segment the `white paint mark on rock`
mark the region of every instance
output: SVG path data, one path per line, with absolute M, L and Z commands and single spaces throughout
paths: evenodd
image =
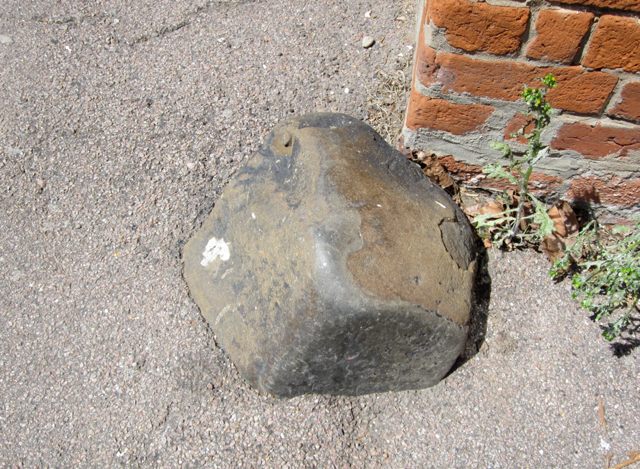
M 203 258 L 201 261 L 201 266 L 206 267 L 219 257 L 223 261 L 228 261 L 230 258 L 230 252 L 229 245 L 225 242 L 223 238 L 219 239 L 212 237 L 208 242 L 202 254 Z
M 440 202 L 439 201 L 435 201 L 437 205 L 438 204 L 440 207 L 445 208 L 446 208 L 446 206 Z
M 10 37 L 6 35 L 1 35 L 0 33 L 0 44 L 4 44 L 7 45 L 12 43 L 13 41 L 14 40 Z
M 253 213 L 252 211 L 251 216 L 254 221 L 256 218 L 256 216 L 254 212 Z

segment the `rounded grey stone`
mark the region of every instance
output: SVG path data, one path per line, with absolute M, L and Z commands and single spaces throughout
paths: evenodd
M 184 275 L 194 298 L 222 346 L 243 376 L 257 389 L 281 396 L 291 396 L 309 392 L 353 394 L 420 388 L 435 384 L 448 372 L 464 348 L 473 311 L 473 296 L 478 263 L 472 231 L 465 216 L 445 192 L 425 178 L 418 167 L 387 145 L 379 135 L 364 123 L 343 114 L 311 114 L 278 125 L 261 150 L 226 188 L 208 218 L 188 242 L 184 251 Z

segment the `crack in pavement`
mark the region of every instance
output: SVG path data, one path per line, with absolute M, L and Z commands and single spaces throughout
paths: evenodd
M 129 45 L 134 46 L 155 39 L 159 39 L 176 32 L 188 26 L 197 18 L 202 15 L 210 12 L 213 7 L 224 6 L 228 5 L 231 6 L 241 5 L 254 3 L 258 3 L 262 0 L 220 0 L 214 1 L 212 0 L 198 6 L 192 11 L 187 13 L 183 19 L 171 25 L 164 26 L 150 34 L 144 34 L 135 38 L 129 42 Z

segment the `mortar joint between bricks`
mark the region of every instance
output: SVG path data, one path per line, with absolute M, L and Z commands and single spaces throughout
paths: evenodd
M 571 11 L 592 13 L 597 18 L 607 15 L 611 16 L 630 17 L 636 19 L 638 19 L 640 12 L 627 11 L 621 9 L 605 8 L 586 5 L 570 4 L 556 4 L 552 3 L 549 8 L 556 10 L 567 10 Z
M 565 68 L 572 67 L 575 65 L 565 64 L 555 62 L 510 55 L 495 55 L 481 51 L 469 52 L 455 48 L 449 45 L 441 48 L 430 44 L 426 44 L 436 50 L 436 53 L 443 52 L 471 58 L 475 60 L 486 61 L 524 64 L 540 68 Z M 594 69 L 587 67 L 581 65 L 585 72 L 605 72 L 617 75 L 625 74 L 634 76 L 633 72 L 626 72 L 615 69 Z M 637 79 L 639 75 L 635 75 Z
M 595 16 L 588 31 L 585 36 L 581 42 L 579 50 L 574 59 L 573 63 L 577 65 L 581 65 L 583 61 L 586 56 L 592 38 L 596 31 L 598 24 L 599 17 Z M 586 67 L 583 68 L 587 69 Z
M 496 109 L 500 108 L 508 112 L 515 113 L 523 110 L 523 104 L 519 101 L 508 101 L 465 93 L 461 93 L 453 91 L 443 91 L 441 83 L 436 83 L 430 86 L 426 86 L 417 79 L 414 83 L 414 89 L 424 96 L 435 99 L 444 99 L 456 104 L 468 105 L 479 104 L 495 107 Z
M 519 50 L 518 57 L 525 60 L 529 60 L 526 56 L 526 51 L 530 44 L 534 39 L 537 35 L 536 24 L 538 18 L 540 7 L 536 6 L 537 7 L 531 7 L 529 11 L 529 15 L 528 24 L 522 37 L 521 44 Z

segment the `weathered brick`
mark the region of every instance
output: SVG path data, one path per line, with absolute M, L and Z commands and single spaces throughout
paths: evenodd
M 625 85 L 621 94 L 621 99 L 608 114 L 611 116 L 617 117 L 633 121 L 640 121 L 640 82 L 632 82 Z
M 573 150 L 591 159 L 596 159 L 612 155 L 625 156 L 632 150 L 640 150 L 640 125 L 634 128 L 603 126 L 605 125 L 592 125 L 580 122 L 563 125 L 551 143 L 552 148 L 560 150 Z
M 590 41 L 587 52 L 582 62 L 587 67 L 598 69 L 602 68 L 621 69 L 630 72 L 640 72 L 640 20 L 636 18 L 605 15 L 600 18 L 597 28 Z
M 581 42 L 588 31 L 594 14 L 585 12 L 574 12 L 566 10 L 552 10 L 546 9 L 539 13 L 535 26 L 537 34 L 527 50 L 527 56 L 531 58 L 549 60 L 568 64 L 572 63 L 579 50 Z
M 446 171 L 454 176 L 459 180 L 466 181 L 475 178 L 482 173 L 482 166 L 463 162 L 450 155 L 439 157 L 438 161 L 443 166 Z M 536 193 L 542 193 L 552 190 L 557 190 L 564 181 L 559 177 L 539 172 L 534 172 L 530 178 L 530 189 Z M 479 183 L 480 187 L 503 190 L 514 189 L 514 186 L 505 181 L 486 178 L 484 178 Z
M 429 12 L 429 18 L 436 26 L 446 29 L 446 40 L 453 46 L 470 52 L 483 51 L 500 55 L 518 52 L 527 24 L 529 15 L 529 9 L 493 5 L 466 0 L 430 0 L 428 4 Z
M 561 177 L 555 176 L 539 172 L 533 172 L 530 178 L 530 185 L 532 190 L 536 191 L 540 191 L 557 190 L 561 185 L 564 181 Z
M 558 87 L 549 93 L 549 100 L 554 107 L 582 114 L 598 114 L 602 111 L 618 80 L 616 76 L 603 72 L 588 72 L 579 66 L 539 67 L 524 63 L 507 61 L 490 61 L 477 59 L 461 55 L 441 52 L 437 56 L 435 65 L 437 69 L 436 76 L 438 81 L 442 83 L 445 91 L 464 92 L 479 96 L 514 101 L 520 98 L 523 84 L 534 86 L 539 83 L 538 79 L 549 73 L 553 73 L 558 81 Z
M 418 38 L 416 47 L 415 62 L 412 75 L 412 89 L 415 89 L 417 82 L 421 82 L 424 86 L 430 84 L 436 69 L 435 65 L 436 55 L 436 50 L 428 45 L 425 39 L 424 28 L 427 16 L 428 9 L 425 7 L 423 10 L 418 33 Z
M 427 45 L 422 44 L 418 49 L 416 57 L 415 73 L 420 82 L 425 85 L 431 84 L 434 80 L 436 70 L 437 72 L 436 59 L 437 55 L 435 49 L 434 49 Z
M 508 140 L 515 140 L 512 136 L 513 134 L 517 134 L 520 130 L 524 128 L 525 133 L 531 133 L 534 129 L 535 124 L 533 118 L 521 113 L 517 113 L 507 124 L 505 128 L 504 134 L 504 138 Z M 516 135 L 515 141 L 524 144 L 528 142 L 524 135 Z
M 412 93 L 407 112 L 407 127 L 414 129 L 421 128 L 428 128 L 445 131 L 457 135 L 465 134 L 481 127 L 493 111 L 493 107 L 479 104 L 463 105 L 450 102 L 446 100 L 427 97 L 414 90 Z
M 567 195 L 575 201 L 582 201 L 592 203 L 598 203 L 623 207 L 633 207 L 640 204 L 640 178 L 622 179 L 618 177 L 614 177 L 603 179 L 596 177 L 581 177 L 572 179 Z
M 468 180 L 482 173 L 482 167 L 478 165 L 468 164 L 456 159 L 453 155 L 448 155 L 439 158 L 438 160 L 447 172 L 462 180 Z
M 544 194 L 550 191 L 558 190 L 563 181 L 561 178 L 538 172 L 535 172 L 531 174 L 529 182 L 529 190 L 536 194 Z M 503 179 L 496 179 L 486 178 L 480 182 L 479 186 L 483 188 L 498 190 L 517 190 L 517 186 Z
M 637 0 L 552 0 L 557 3 L 589 6 L 601 8 L 606 8 L 640 12 L 640 2 Z

